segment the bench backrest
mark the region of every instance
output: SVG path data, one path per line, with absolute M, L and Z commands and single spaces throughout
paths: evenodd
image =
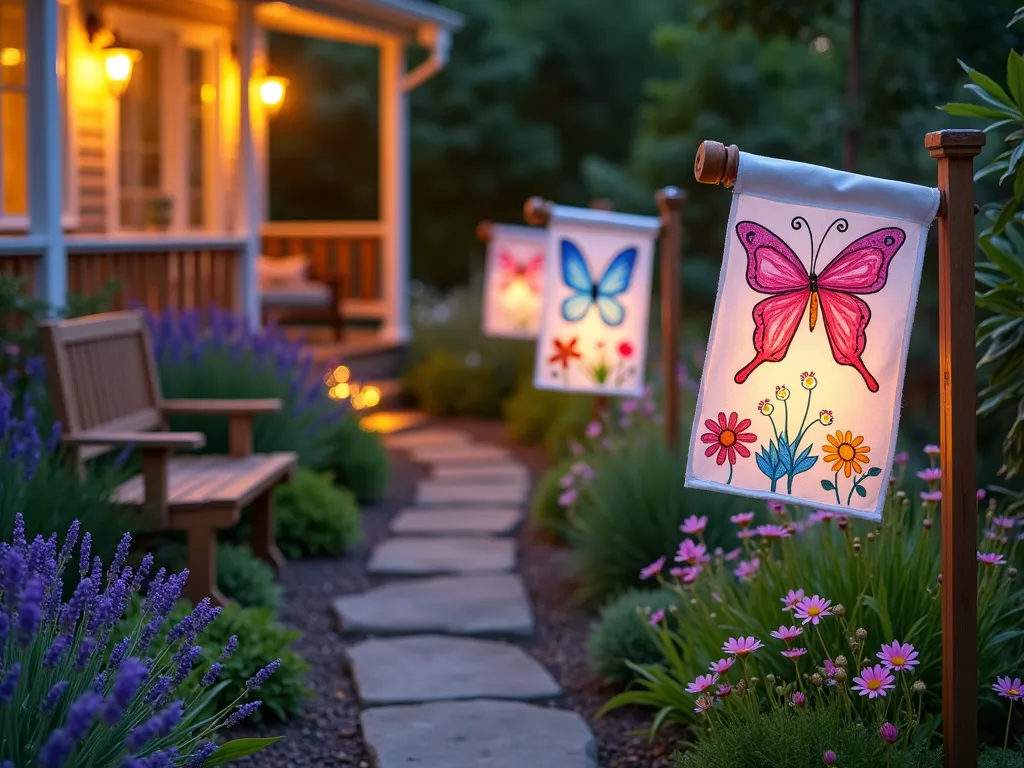
M 163 427 L 162 398 L 157 369 L 145 320 L 140 312 L 127 311 L 106 313 L 67 320 L 40 322 L 40 333 L 54 415 L 62 424 L 64 433 L 71 434 L 98 429 L 121 432 L 152 431 Z M 78 459 L 88 459 L 110 449 L 98 447 L 82 450 Z

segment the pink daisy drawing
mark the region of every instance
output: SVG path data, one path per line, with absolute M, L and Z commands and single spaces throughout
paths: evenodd
M 823 599 L 816 594 L 809 598 L 805 597 L 796 605 L 794 612 L 794 617 L 801 620 L 804 625 L 810 623 L 818 626 L 821 619 L 831 615 L 831 601 Z
M 871 699 L 886 696 L 888 690 L 895 688 L 895 677 L 881 665 L 875 665 L 871 667 L 866 667 L 862 670 L 861 675 L 853 678 L 854 685 L 851 690 L 859 692 L 862 697 L 866 695 Z
M 710 671 L 718 675 L 724 675 L 728 673 L 735 661 L 735 657 L 730 656 L 711 663 L 709 667 Z
M 647 580 L 661 573 L 664 567 L 666 560 L 665 556 L 662 556 L 643 568 L 641 570 L 639 575 L 642 580 Z
M 764 647 L 762 643 L 751 635 L 747 637 L 730 638 L 723 644 L 722 648 L 723 652 L 737 657 L 742 658 Z
M 783 625 L 779 627 L 779 629 L 771 632 L 772 637 L 786 642 L 787 644 L 798 637 L 803 633 L 803 629 L 801 627 L 793 626 L 787 627 Z
M 692 515 L 685 519 L 680 527 L 680 531 L 685 534 L 698 536 L 702 534 L 706 527 L 708 522 L 708 516 L 703 516 L 699 517 Z
M 991 686 L 994 691 L 1000 696 L 1015 701 L 1020 700 L 1024 695 L 1024 686 L 1020 678 L 998 677 L 996 683 Z
M 895 640 L 889 645 L 883 644 L 877 656 L 886 668 L 897 671 L 911 670 L 919 664 L 918 653 L 911 644 L 901 644 Z
M 805 594 L 803 589 L 794 590 L 790 589 L 786 596 L 780 599 L 784 606 L 782 610 L 786 612 L 792 611 L 796 607 L 798 603 L 804 599 Z
M 699 675 L 696 680 L 687 684 L 686 692 L 693 694 L 699 694 L 703 693 L 717 684 L 719 678 L 718 674 L 707 674 L 705 675 Z

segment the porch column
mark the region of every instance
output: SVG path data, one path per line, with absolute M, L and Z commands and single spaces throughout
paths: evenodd
M 401 40 L 391 37 L 380 44 L 380 172 L 380 219 L 385 231 L 381 242 L 381 268 L 382 296 L 386 309 L 381 335 L 388 339 L 403 342 L 411 338 L 409 318 L 408 189 L 409 184 L 407 123 L 408 119 L 408 100 L 403 84 L 405 66 L 404 46 Z
M 254 329 L 261 325 L 259 288 L 256 262 L 261 250 L 261 226 L 263 222 L 265 185 L 263 156 L 266 142 L 265 115 L 256 102 L 253 78 L 261 69 L 265 56 L 266 34 L 255 22 L 253 0 L 238 0 L 235 39 L 239 69 L 240 104 L 238 171 L 238 191 L 242 202 L 240 224 L 246 236 L 242 257 L 240 281 L 240 309 Z
M 37 296 L 46 300 L 54 309 L 66 305 L 67 291 L 66 251 L 64 247 L 62 225 L 63 174 L 62 170 L 61 123 L 57 70 L 58 0 L 33 0 L 26 4 L 26 66 L 28 89 L 28 171 L 29 235 L 44 238 L 45 245 L 36 278 L 35 291 Z

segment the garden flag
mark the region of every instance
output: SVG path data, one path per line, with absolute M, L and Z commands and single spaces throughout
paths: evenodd
M 691 438 L 685 485 L 829 510 L 880 521 L 895 448 L 905 365 L 927 233 L 939 205 L 939 190 L 740 153 L 715 310 Z
M 489 336 L 525 339 L 536 339 L 541 320 L 542 283 L 544 272 L 546 233 L 543 229 L 493 223 L 487 249 L 484 285 L 483 316 L 483 333 Z
M 660 228 L 659 218 L 553 205 L 548 223 L 542 319 L 536 353 L 535 384 L 537 388 L 607 395 L 638 396 L 643 390 L 654 242 Z

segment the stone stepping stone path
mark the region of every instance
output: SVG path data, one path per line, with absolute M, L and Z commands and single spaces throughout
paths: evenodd
M 532 610 L 524 587 L 518 574 L 483 576 L 441 577 L 385 584 L 361 594 L 341 597 L 334 601 L 333 606 L 343 632 L 358 634 L 386 634 L 441 633 L 455 635 L 528 636 L 535 630 Z
M 366 637 L 347 649 L 347 661 L 363 707 L 361 727 L 376 768 L 597 768 L 597 746 L 589 726 L 577 713 L 524 702 L 557 699 L 563 691 L 547 669 L 512 642 L 493 638 L 525 638 L 534 632 L 534 618 L 526 590 L 516 571 L 516 542 L 510 536 L 524 520 L 530 481 L 529 472 L 505 448 L 475 442 L 470 434 L 458 430 L 428 426 L 386 436 L 388 448 L 407 452 L 411 459 L 430 466 L 431 476 L 419 483 L 414 506 L 403 510 L 390 522 L 391 537 L 373 549 L 365 569 L 374 576 L 404 577 L 334 601 L 333 608 L 342 632 Z
M 597 763 L 597 745 L 589 728 L 577 714 L 512 701 L 474 700 L 376 708 L 364 711 L 361 718 L 363 731 L 380 768 L 408 768 L 412 766 L 463 768 L 482 766 L 489 768 L 593 768 Z
M 473 508 L 433 509 L 404 509 L 390 523 L 390 532 L 401 535 L 430 536 L 456 536 L 479 535 L 506 536 L 514 533 L 523 521 L 525 515 L 521 509 L 513 508 L 487 507 Z

